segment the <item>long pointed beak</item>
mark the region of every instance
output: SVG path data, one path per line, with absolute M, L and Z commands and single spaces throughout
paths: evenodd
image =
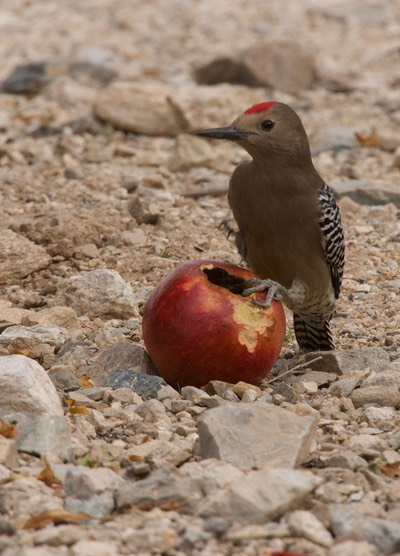
M 222 127 L 203 130 L 197 131 L 193 133 L 198 136 L 211 138 L 214 139 L 222 139 L 234 141 L 243 141 L 247 140 L 251 132 L 235 128 L 232 124 L 228 126 Z

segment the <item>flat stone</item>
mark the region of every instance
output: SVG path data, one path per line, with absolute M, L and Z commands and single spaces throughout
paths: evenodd
M 27 341 L 32 340 L 36 342 L 52 346 L 59 347 L 69 338 L 69 336 L 66 330 L 57 326 L 38 325 L 32 326 L 12 326 L 6 329 L 0 336 L 0 344 L 7 344 L 17 339 L 23 339 Z
M 400 523 L 388 520 L 371 517 L 357 513 L 353 508 L 343 504 L 333 504 L 329 506 L 330 525 L 335 537 L 354 537 L 355 534 L 358 540 L 362 541 L 366 541 L 376 546 L 380 554 L 388 555 L 398 551 L 400 544 Z
M 251 472 L 240 481 L 232 481 L 223 488 L 209 495 L 198 506 L 198 514 L 204 518 L 223 515 L 227 519 L 237 520 L 241 523 L 264 523 L 268 521 L 277 519 L 287 511 L 298 507 L 315 488 L 320 484 L 321 480 L 310 472 L 287 469 L 277 469 L 268 468 Z
M 137 314 L 136 297 L 129 283 L 124 281 L 118 272 L 114 270 L 104 269 L 98 269 L 87 272 L 83 272 L 67 279 L 61 284 L 56 293 L 54 300 L 54 305 L 64 305 L 72 308 L 78 316 L 84 315 L 93 318 L 97 317 L 105 319 L 123 319 L 128 318 Z
M 37 325 L 51 326 L 55 325 L 66 330 L 71 333 L 78 332 L 81 330 L 81 325 L 74 310 L 70 307 L 53 306 L 55 307 L 47 307 L 37 311 L 29 311 L 27 315 L 23 317 L 22 324 L 31 327 Z
M 382 180 L 360 179 L 346 180 L 348 181 L 332 180 L 331 185 L 337 194 L 337 198 L 348 197 L 359 204 L 371 206 L 376 205 L 381 205 L 391 203 L 398 204 L 400 201 L 400 192 L 395 183 L 387 182 Z
M 294 467 L 307 459 L 311 443 L 314 437 L 318 422 L 315 416 L 299 416 L 287 410 L 271 405 L 256 403 L 249 405 L 227 404 L 222 407 L 211 409 L 205 412 L 198 422 L 201 457 L 206 458 L 214 457 L 247 469 L 267 466 L 288 467 Z
M 47 81 L 46 76 L 46 62 L 36 62 L 18 65 L 17 65 L 1 84 L 1 92 L 16 95 L 29 95 L 36 94 L 43 88 Z
M 141 372 L 125 369 L 115 369 L 106 379 L 104 383 L 107 386 L 114 388 L 121 388 L 125 387 L 130 389 L 139 395 L 143 400 L 147 400 L 158 397 L 158 393 L 161 388 L 168 386 L 164 379 L 155 375 L 149 375 Z
M 69 552 L 69 556 L 118 556 L 120 553 L 117 544 L 111 541 L 106 541 L 88 540 L 84 539 L 86 540 L 81 540 L 72 546 Z
M 95 99 L 93 108 L 95 116 L 110 123 L 117 128 L 136 133 L 151 135 L 175 135 L 182 130 L 182 123 L 168 100 L 174 93 L 174 88 L 160 83 L 122 82 L 115 82 L 100 90 Z
M 50 415 L 63 416 L 63 411 L 59 397 L 54 386 L 45 370 L 35 361 L 22 355 L 0 356 L 0 413 L 4 414 L 17 412 L 24 413 L 30 413 L 36 415 Z
M 19 431 L 16 441 L 19 451 L 26 452 L 38 456 L 48 456 L 52 455 L 57 456 L 64 460 L 70 460 L 72 457 L 72 440 L 70 424 L 64 416 L 54 415 L 41 415 L 29 417 L 29 420 L 16 418 Z
M 355 453 L 349 450 L 345 450 L 339 454 L 333 456 L 326 461 L 326 466 L 331 467 L 346 469 L 349 469 L 353 471 L 363 467 L 367 467 L 368 465 L 367 461 Z
M 0 285 L 11 285 L 24 278 L 32 273 L 48 266 L 51 262 L 51 258 L 43 247 L 16 233 L 11 230 L 7 229 L 0 231 Z
M 363 371 L 367 368 L 373 371 L 378 371 L 386 367 L 390 362 L 389 354 L 383 349 L 378 347 L 344 350 L 343 351 L 335 350 L 327 352 L 314 352 L 302 355 L 306 362 L 319 357 L 316 361 L 308 363 L 308 367 L 316 371 L 320 371 L 337 374 L 341 375 L 349 371 Z
M 58 546 L 70 546 L 82 539 L 85 535 L 83 528 L 77 525 L 67 524 L 69 525 L 59 525 L 51 527 L 46 527 L 33 534 L 33 542 L 35 546 L 41 545 Z
M 366 405 L 374 405 L 386 407 L 397 407 L 400 403 L 400 391 L 388 386 L 367 386 L 365 387 L 359 388 L 353 391 L 351 395 L 351 399 L 355 407 L 355 408 L 362 407 Z
M 79 379 L 72 371 L 64 369 L 59 371 L 49 373 L 49 377 L 56 388 L 59 390 L 66 392 L 77 390 L 81 387 L 81 383 Z

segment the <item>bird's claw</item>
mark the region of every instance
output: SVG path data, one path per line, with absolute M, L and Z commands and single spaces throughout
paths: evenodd
M 279 301 L 282 297 L 282 291 L 284 288 L 275 282 L 271 280 L 263 280 L 256 278 L 252 278 L 244 282 L 245 288 L 242 293 L 242 296 L 247 297 L 255 293 L 261 292 L 267 290 L 266 297 L 263 301 L 255 299 L 252 299 L 252 302 L 256 305 L 265 308 L 269 308 L 271 305 L 273 300 Z

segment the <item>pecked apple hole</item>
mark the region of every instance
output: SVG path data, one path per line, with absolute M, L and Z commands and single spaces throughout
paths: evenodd
M 214 267 L 212 268 L 203 268 L 202 271 L 207 277 L 210 282 L 215 285 L 226 289 L 235 294 L 242 295 L 245 288 L 245 280 L 243 279 L 228 273 L 226 270 L 218 267 Z

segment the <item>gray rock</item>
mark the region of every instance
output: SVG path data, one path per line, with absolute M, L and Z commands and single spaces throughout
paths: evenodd
M 367 386 L 354 390 L 351 395 L 351 399 L 355 407 L 355 408 L 362 407 L 366 405 L 374 405 L 386 407 L 397 407 L 400 403 L 400 391 L 390 386 L 381 386 Z
M 136 297 L 130 285 L 124 281 L 118 272 L 114 270 L 104 269 L 98 269 L 87 272 L 83 272 L 67 279 L 61 284 L 56 293 L 54 300 L 54 305 L 65 305 L 73 308 L 79 316 L 85 315 L 94 318 L 99 317 L 105 319 L 123 319 L 128 318 L 137 314 L 137 302 Z
M 155 225 L 159 222 L 161 215 L 161 209 L 154 199 L 150 197 L 143 196 L 139 194 L 135 194 L 130 197 L 129 201 L 128 206 L 129 213 L 133 216 L 138 224 L 148 224 Z
M 311 88 L 315 81 L 315 70 L 313 56 L 307 52 L 297 43 L 286 40 L 284 41 L 275 41 L 261 42 L 256 45 L 236 54 L 217 58 L 195 70 L 196 81 L 200 84 L 214 85 L 218 83 L 229 83 L 246 85 L 252 87 L 269 86 L 282 91 L 293 92 Z
M 45 456 L 54 455 L 69 461 L 72 457 L 72 440 L 70 424 L 64 416 L 52 415 L 41 415 L 39 416 L 33 416 L 29 419 L 16 417 L 17 425 L 19 429 L 19 433 L 16 438 L 17 446 L 20 451 L 29 453 L 38 456 Z
M 40 92 L 46 83 L 46 62 L 37 62 L 18 65 L 6 78 L 2 83 L 0 90 L 4 93 L 18 95 L 34 95 Z
M 16 339 L 20 339 L 33 340 L 39 343 L 48 344 L 57 348 L 63 345 L 65 341 L 69 338 L 69 335 L 65 329 L 55 326 L 36 325 L 31 327 L 23 326 L 12 326 L 7 328 L 0 336 L 0 344 L 7 344 Z
M 358 179 L 346 180 L 348 181 L 334 180 L 330 183 L 338 197 L 336 198 L 348 197 L 359 204 L 364 205 L 381 205 L 391 203 L 398 204 L 400 201 L 400 190 L 396 183 L 386 182 L 382 180 Z
M 135 386 L 136 373 L 146 375 L 155 373 L 153 365 L 144 347 L 137 343 L 126 341 L 122 341 L 114 344 L 103 351 L 99 351 L 97 356 L 91 365 L 87 368 L 87 374 L 93 377 L 96 382 L 100 385 L 116 388 Z
M 126 483 L 119 488 L 116 495 L 116 505 L 118 510 L 133 505 L 143 508 L 149 509 L 155 507 L 166 506 L 173 501 L 179 506 L 179 511 L 185 513 L 191 513 L 199 502 L 203 497 L 202 481 L 194 479 L 188 476 L 178 477 L 174 471 L 164 467 L 153 472 L 149 477 L 134 483 Z
M 115 506 L 113 493 L 109 490 L 106 490 L 100 493 L 92 495 L 90 498 L 84 500 L 75 498 L 67 497 L 65 501 L 65 508 L 72 512 L 82 512 L 94 518 L 103 518 L 109 516 L 113 511 Z
M 286 469 L 266 469 L 251 472 L 239 481 L 232 481 L 223 488 L 211 494 L 198 504 L 198 514 L 202 517 L 218 516 L 222 515 L 227 519 L 232 519 L 244 523 L 261 523 L 278 518 L 287 511 L 298 507 L 315 488 L 320 484 L 321 480 L 310 472 Z
M 334 504 L 329 506 L 329 512 L 331 528 L 335 537 L 342 537 L 347 536 L 352 537 L 356 536 L 360 540 L 366 541 L 377 547 L 379 553 L 386 555 L 391 554 L 400 550 L 400 524 L 397 522 L 371 517 L 357 513 L 355 510 L 347 505 L 339 504 Z
M 229 521 L 222 517 L 218 516 L 214 516 L 209 518 L 204 521 L 204 531 L 210 532 L 214 534 L 218 537 L 224 535 L 228 531 L 230 526 Z
M 168 386 L 164 379 L 158 376 L 145 374 L 141 372 L 125 369 L 115 369 L 106 379 L 104 383 L 107 386 L 114 388 L 128 387 L 139 395 L 144 400 L 148 400 L 153 398 L 157 398 L 158 393 L 162 387 Z
M 350 396 L 355 388 L 360 384 L 368 371 L 348 371 L 344 377 L 338 380 L 331 385 L 328 390 L 331 395 L 341 397 L 346 397 Z
M 47 373 L 36 361 L 22 355 L 0 356 L 0 413 L 3 414 L 14 412 L 29 413 L 36 415 L 50 415 L 63 416 L 62 406 L 56 390 Z
M 65 507 L 71 511 L 76 512 L 83 512 L 93 517 L 101 518 L 110 514 L 114 508 L 114 493 L 123 483 L 123 479 L 109 468 L 89 468 L 82 466 L 77 466 L 67 472 L 64 486 L 67 496 Z
M 307 365 L 313 370 L 331 373 L 335 373 L 339 375 L 343 374 L 349 371 L 364 371 L 367 367 L 373 371 L 377 371 L 386 367 L 390 361 L 389 355 L 384 349 L 372 347 L 373 348 L 352 349 L 340 351 L 336 350 L 328 352 L 313 352 L 302 356 L 306 362 L 319 357 L 321 358 Z
M 367 461 L 352 451 L 345 450 L 339 454 L 333 456 L 325 462 L 328 467 L 333 467 L 337 468 L 348 469 L 354 471 L 362 467 L 367 467 L 368 465 Z
M 15 534 L 16 532 L 15 528 L 14 527 L 11 522 L 6 519 L 0 518 L 0 536 L 3 535 L 11 536 Z
M 56 388 L 59 390 L 66 392 L 77 390 L 81 387 L 81 383 L 79 379 L 72 371 L 64 369 L 56 372 L 49 373 L 49 377 Z
M 8 229 L 0 231 L 0 285 L 13 284 L 32 273 L 48 266 L 51 262 L 51 258 L 44 248 L 34 243 L 23 236 L 15 233 L 11 230 Z
M 350 149 L 359 147 L 359 144 L 356 139 L 353 128 L 341 126 L 337 126 L 335 127 L 326 127 L 320 129 L 310 137 L 310 145 L 312 154 L 315 155 L 324 151 L 330 151 L 337 152 L 344 149 Z
M 246 405 L 228 404 L 221 407 L 207 410 L 198 422 L 201 457 L 206 458 L 214 457 L 245 468 L 260 468 L 267 465 L 274 466 L 294 467 L 306 460 L 317 426 L 317 419 L 313 416 L 302 417 L 276 406 L 258 403 Z
M 209 460 L 198 462 L 192 462 L 184 464 L 177 470 L 168 469 L 164 467 L 153 472 L 149 477 L 133 483 L 125 482 L 118 490 L 116 497 L 117 508 L 121 509 L 133 504 L 143 508 L 162 507 L 172 502 L 179 504 L 179 511 L 185 513 L 193 513 L 196 509 L 200 500 L 231 482 L 237 482 L 244 478 L 244 473 L 232 465 L 216 460 Z

